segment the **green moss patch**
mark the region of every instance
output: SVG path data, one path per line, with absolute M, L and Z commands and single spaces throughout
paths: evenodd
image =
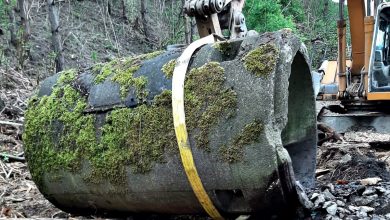
M 232 55 L 230 54 L 233 48 L 232 44 L 230 42 L 226 41 L 221 41 L 223 42 L 214 43 L 212 47 L 218 50 L 222 55 L 227 56 Z
M 156 163 L 164 163 L 166 154 L 178 151 L 174 129 L 171 100 L 172 96 L 171 91 L 165 90 L 155 97 L 151 103 L 142 103 L 134 108 L 119 108 L 107 113 L 103 126 L 97 128 L 97 121 L 94 114 L 85 113 L 87 106 L 87 97 L 81 94 L 75 87 L 76 71 L 66 71 L 61 74 L 50 96 L 36 97 L 31 99 L 26 115 L 25 131 L 23 136 L 26 154 L 32 175 L 38 186 L 42 184 L 44 173 L 52 179 L 61 180 L 60 171 L 75 172 L 80 173 L 86 162 L 90 168 L 91 173 L 82 173 L 86 181 L 92 183 L 100 183 L 106 180 L 118 185 L 126 183 L 126 172 L 129 167 L 133 173 L 146 173 L 153 169 Z M 232 88 L 227 88 L 225 84 L 224 70 L 219 63 L 211 62 L 199 68 L 194 68 L 188 73 L 185 86 L 185 106 L 188 129 L 195 139 L 197 146 L 205 150 L 209 150 L 209 136 L 213 128 L 221 121 L 235 114 L 237 102 L 237 95 Z M 128 79 L 139 90 L 144 90 L 146 78 L 141 77 L 132 78 L 125 75 L 116 74 L 117 80 L 126 84 Z M 139 83 L 136 79 L 144 79 Z
M 57 80 L 57 84 L 63 85 L 66 84 L 73 82 L 76 79 L 77 71 L 78 70 L 72 69 L 64 71 L 63 71 L 59 77 L 58 82 Z
M 37 183 L 41 183 L 44 173 L 49 170 L 53 171 L 58 170 L 70 170 L 74 171 L 80 169 L 80 157 L 82 152 L 87 148 L 91 148 L 96 145 L 96 141 L 94 123 L 94 117 L 91 115 L 84 115 L 83 111 L 87 107 L 86 98 L 80 95 L 78 91 L 71 86 L 71 79 L 75 71 L 67 71 L 62 73 L 51 95 L 40 98 L 32 98 L 29 103 L 29 107 L 26 113 L 25 130 L 23 136 L 25 152 L 28 158 L 31 173 Z
M 144 54 L 139 56 L 139 58 L 143 60 L 147 60 L 152 59 L 164 53 L 164 51 L 155 51 L 150 53 Z
M 162 70 L 166 77 L 166 78 L 171 79 L 173 77 L 174 69 L 176 64 L 176 60 L 174 59 L 172 60 L 171 60 L 163 66 L 161 70 Z
M 99 64 L 94 67 L 93 71 L 98 74 L 95 77 L 95 84 L 103 83 L 106 79 L 111 78 L 112 81 L 117 83 L 120 85 L 121 97 L 124 98 L 127 96 L 129 91 L 131 87 L 135 87 L 139 99 L 144 99 L 148 93 L 144 89 L 147 83 L 146 77 L 134 77 L 134 73 L 136 73 L 141 67 L 143 61 L 152 59 L 162 54 L 164 51 L 157 51 L 152 53 L 140 55 L 139 56 L 119 59 L 114 60 L 106 64 Z
M 199 68 L 192 69 L 188 74 L 185 86 L 185 99 L 186 121 L 188 127 L 190 131 L 196 131 L 195 138 L 197 146 L 205 150 L 209 150 L 209 134 L 211 130 L 219 121 L 227 118 L 230 116 L 234 115 L 237 104 L 237 94 L 232 88 L 225 88 L 224 84 L 226 80 L 224 74 L 224 70 L 219 63 L 211 62 Z
M 60 180 L 58 173 L 62 170 L 72 172 L 78 172 L 85 161 L 89 162 L 91 166 L 91 173 L 85 176 L 85 180 L 94 183 L 99 183 L 105 180 L 118 184 L 125 183 L 126 179 L 126 167 L 130 166 L 135 173 L 144 173 L 150 171 L 155 162 L 164 162 L 164 152 L 177 150 L 173 122 L 171 106 L 171 91 L 164 91 L 155 97 L 154 102 L 150 105 L 144 104 L 132 109 L 125 108 L 114 110 L 108 114 L 104 127 L 96 129 L 95 124 L 95 116 L 83 113 L 87 106 L 85 97 L 81 96 L 78 91 L 73 88 L 70 81 L 64 84 L 59 80 L 51 95 L 38 98 L 31 99 L 26 116 L 26 129 L 23 135 L 26 153 L 28 159 L 31 172 L 37 184 L 42 184 L 44 173 L 51 173 L 47 176 Z M 98 141 L 98 129 L 101 129 L 102 134 Z M 60 78 L 64 77 L 65 71 Z
M 279 55 L 279 49 L 273 44 L 265 44 L 249 52 L 243 59 L 245 68 L 256 76 L 259 77 L 265 77 L 271 74 L 275 69 Z
M 126 167 L 130 166 L 134 173 L 144 173 L 150 171 L 155 163 L 164 163 L 164 154 L 168 151 L 172 152 L 177 150 L 176 139 L 173 124 L 173 118 L 171 108 L 171 95 L 170 91 L 164 91 L 161 95 L 156 96 L 152 105 L 148 105 L 144 104 L 132 109 L 126 108 L 114 110 L 110 113 L 106 119 L 106 123 L 102 128 L 101 143 L 92 150 L 92 154 L 90 160 L 92 164 L 93 170 L 90 180 L 95 180 L 108 179 L 112 182 L 117 183 L 125 182 L 126 174 Z
M 103 64 L 103 63 L 95 65 L 93 68 L 93 72 L 96 73 L 95 79 L 94 80 L 96 84 L 98 84 L 102 83 L 110 76 L 114 73 L 114 66 L 117 64 L 118 60 L 113 60 L 113 61 Z
M 113 81 L 118 83 L 120 86 L 120 94 L 122 98 L 125 98 L 128 94 L 130 88 L 135 87 L 137 93 L 137 97 L 140 101 L 141 102 L 145 99 L 148 94 L 148 93 L 145 89 L 145 88 L 147 84 L 147 78 L 143 76 L 139 77 L 133 77 L 133 75 L 131 75 L 135 72 L 122 72 L 124 73 L 119 73 L 115 75 L 112 79 Z M 140 67 L 134 67 L 138 69 Z M 131 68 L 128 70 L 132 71 Z
M 246 125 L 242 131 L 235 137 L 232 140 L 228 145 L 225 145 L 220 148 L 220 156 L 223 161 L 231 163 L 242 161 L 244 156 L 244 147 L 248 145 L 253 144 L 259 141 L 261 133 L 263 132 L 263 124 L 258 120 Z

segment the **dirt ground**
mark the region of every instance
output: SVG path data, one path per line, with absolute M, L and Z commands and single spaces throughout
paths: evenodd
M 67 217 L 68 215 L 57 209 L 46 200 L 40 193 L 33 182 L 27 168 L 23 155 L 23 148 L 21 140 L 23 117 L 24 111 L 28 97 L 31 95 L 36 84 L 27 77 L 18 72 L 11 69 L 6 70 L 0 68 L 0 100 L 0 151 L 1 155 L 0 162 L 0 218 L 5 217 L 13 218 L 58 217 Z M 17 156 L 14 158 L 11 156 Z
M 365 132 L 352 132 L 341 135 L 341 140 L 331 139 L 318 147 L 317 177 L 317 186 L 313 189 L 307 189 L 309 209 L 310 214 L 308 219 L 390 219 L 390 135 L 377 134 L 370 131 Z M 27 77 L 11 69 L 7 70 L 0 70 L 0 151 L 2 155 L 0 161 L 0 218 L 79 218 L 63 212 L 52 205 L 41 195 L 32 180 L 24 160 L 22 140 L 22 129 L 24 110 L 27 105 L 27 98 L 32 94 L 36 84 Z
M 317 170 L 316 174 L 317 182 L 316 188 L 312 189 L 307 189 L 308 198 L 311 206 L 311 217 L 314 219 L 330 219 L 334 220 L 341 219 L 390 219 L 390 175 L 389 171 L 390 165 L 390 134 L 380 134 L 370 131 L 348 132 L 335 139 L 331 139 L 318 147 L 317 156 Z

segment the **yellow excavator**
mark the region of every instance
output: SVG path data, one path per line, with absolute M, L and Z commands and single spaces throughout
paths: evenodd
M 319 121 L 326 123 L 341 133 L 356 130 L 370 130 L 382 133 L 388 133 L 390 126 L 388 115 L 390 107 L 390 80 L 389 69 L 390 65 L 389 61 L 390 55 L 389 41 L 390 21 L 390 4 L 376 0 L 351 0 L 349 1 L 339 0 L 340 15 L 340 19 L 337 23 L 338 31 L 338 61 L 325 61 L 321 66 L 320 71 L 323 75 L 317 99 L 321 101 L 340 101 L 341 105 L 339 103 L 325 104 L 330 102 L 319 102 L 325 105 L 326 110 L 319 115 Z M 351 50 L 350 59 L 347 60 L 347 36 L 346 32 L 347 28 L 347 21 L 344 17 L 344 10 L 346 4 L 348 11 L 351 45 Z

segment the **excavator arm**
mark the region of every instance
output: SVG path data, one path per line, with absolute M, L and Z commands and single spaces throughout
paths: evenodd
M 337 71 L 336 72 L 327 73 L 327 78 L 333 78 L 333 85 L 337 84 L 338 91 L 337 95 L 338 99 L 345 100 L 351 99 L 353 97 L 367 97 L 369 85 L 368 84 L 370 59 L 372 46 L 375 20 L 373 15 L 379 2 L 370 0 L 339 0 L 339 13 L 340 17 L 337 23 L 338 33 L 338 50 Z M 347 55 L 346 51 L 347 45 L 347 22 L 345 18 L 344 11 L 345 5 L 347 5 L 351 44 L 352 53 L 351 54 L 351 60 L 348 70 L 347 67 Z M 325 91 L 332 91 L 332 97 L 334 96 L 333 89 Z M 329 84 L 327 82 L 323 81 L 325 86 Z M 331 84 L 329 88 L 333 87 Z
M 360 74 L 360 72 L 364 66 L 365 50 L 365 39 L 364 28 L 365 10 L 365 4 L 364 0 L 349 0 L 348 3 L 348 10 L 350 25 L 351 42 L 352 48 L 352 63 L 351 70 L 352 74 Z
M 245 0 L 186 0 L 184 11 L 187 15 L 191 17 L 195 17 L 200 37 L 205 37 L 211 34 L 215 34 L 223 37 L 222 30 L 226 29 L 230 31 L 230 39 L 245 37 L 247 32 L 247 28 L 245 22 L 245 18 L 242 12 L 245 2 Z

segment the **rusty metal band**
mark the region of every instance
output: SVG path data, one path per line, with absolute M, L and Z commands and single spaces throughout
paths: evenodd
M 208 214 L 208 215 L 214 219 L 222 220 L 223 218 L 212 202 L 205 189 L 197 171 L 188 137 L 188 134 L 185 121 L 184 98 L 184 86 L 185 78 L 191 58 L 195 51 L 205 45 L 216 42 L 216 38 L 214 35 L 210 35 L 194 42 L 188 46 L 177 60 L 173 75 L 172 88 L 172 104 L 174 124 L 177 141 L 183 166 L 190 184 L 197 198 L 201 205 Z

